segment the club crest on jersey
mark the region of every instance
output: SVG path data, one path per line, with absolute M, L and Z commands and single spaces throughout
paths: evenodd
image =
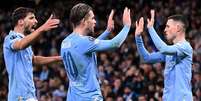
M 90 41 L 94 41 L 96 39 L 90 36 L 88 37 Z

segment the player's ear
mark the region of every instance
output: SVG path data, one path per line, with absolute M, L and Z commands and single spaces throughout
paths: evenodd
M 80 22 L 81 25 L 86 25 L 86 20 L 83 18 Z
M 24 20 L 23 19 L 19 19 L 18 22 L 19 26 L 20 25 L 24 24 Z
M 81 20 L 80 24 L 81 22 L 82 24 L 87 25 L 89 23 L 88 18 L 89 17 L 85 17 Z
M 184 31 L 183 30 L 182 25 L 180 24 L 176 24 L 177 33 L 178 32 Z

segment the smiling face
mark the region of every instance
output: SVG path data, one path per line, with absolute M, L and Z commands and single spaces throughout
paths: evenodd
M 32 13 L 28 13 L 26 17 L 23 19 L 24 31 L 27 35 L 28 34 L 34 31 L 35 31 L 36 26 L 38 22 L 36 19 L 35 15 Z

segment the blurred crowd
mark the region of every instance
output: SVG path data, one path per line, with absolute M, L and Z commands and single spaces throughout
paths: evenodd
M 163 86 L 164 76 L 163 78 L 164 63 L 146 64 L 139 56 L 136 47 L 134 36 L 135 27 L 134 25 L 136 20 L 143 16 L 145 19 L 150 17 L 150 9 L 156 9 L 155 28 L 160 36 L 160 37 L 164 39 L 163 32 L 168 15 L 169 16 L 173 14 L 184 14 L 189 19 L 189 25 L 186 36 L 192 46 L 194 51 L 193 55 L 192 78 L 192 88 L 194 101 L 201 101 L 201 2 L 198 0 L 83 0 L 85 1 L 77 0 L 24 0 L 24 3 L 13 4 L 12 7 L 8 6 L 7 8 L 0 7 L 0 34 L 1 32 L 0 44 L 0 101 L 6 101 L 8 90 L 8 77 L 3 57 L 3 42 L 4 38 L 8 33 L 11 28 L 11 19 L 10 17 L 13 10 L 17 7 L 22 6 L 34 8 L 36 11 L 36 15 L 39 22 L 39 26 L 47 20 L 51 13 L 53 13 L 55 18 L 59 18 L 61 21 L 59 28 L 49 31 L 41 35 L 41 36 L 32 46 L 35 55 L 51 56 L 60 54 L 60 48 L 61 42 L 66 36 L 70 34 L 72 30 L 68 18 L 71 7 L 79 2 L 84 2 L 92 6 L 96 17 L 97 24 L 95 33 L 92 36 L 96 37 L 102 33 L 107 27 L 107 18 L 111 10 L 114 9 L 115 11 L 114 19 L 115 23 L 115 28 L 108 38 L 110 39 L 116 35 L 122 28 L 122 15 L 125 5 L 131 9 L 132 27 L 126 40 L 120 48 L 115 50 L 100 52 L 97 53 L 98 61 L 98 65 L 97 67 L 99 71 L 100 83 L 102 91 L 105 101 L 162 101 Z M 39 101 L 65 101 L 68 85 L 68 79 L 62 62 L 54 64 L 43 66 L 34 65 L 34 80 L 36 88 L 36 93 Z M 151 52 L 153 51 L 157 51 L 149 37 L 146 28 L 143 34 L 143 36 L 146 48 Z

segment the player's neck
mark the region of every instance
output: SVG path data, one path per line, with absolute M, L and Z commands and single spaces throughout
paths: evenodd
M 174 44 L 182 42 L 186 41 L 185 40 L 185 33 L 182 33 L 178 35 L 173 41 Z
M 23 28 L 19 26 L 15 26 L 14 28 L 14 32 L 20 33 L 24 35 L 25 35 L 24 32 L 24 28 Z
M 86 36 L 87 34 L 86 30 L 84 29 L 86 28 L 81 27 L 77 27 L 73 29 L 73 32 L 82 36 Z

